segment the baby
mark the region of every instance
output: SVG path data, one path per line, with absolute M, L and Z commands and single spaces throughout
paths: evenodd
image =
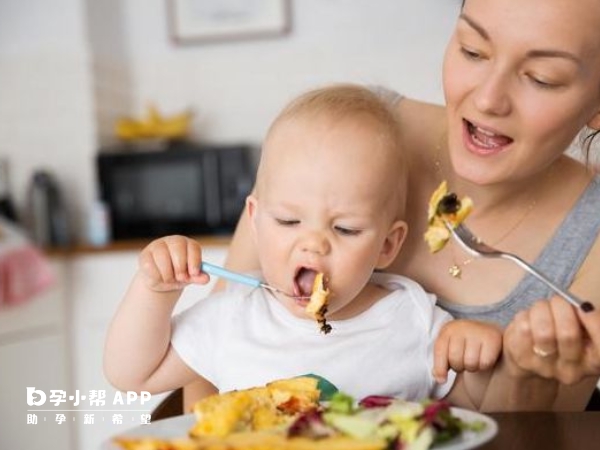
M 327 318 L 333 331 L 324 335 L 305 311 L 307 299 L 240 285 L 230 285 L 226 291 L 209 296 L 172 319 L 171 314 L 183 288 L 190 283 L 207 283 L 208 275 L 200 271 L 201 249 L 196 241 L 179 235 L 156 239 L 142 251 L 138 271 L 110 327 L 105 352 L 105 373 L 117 389 L 159 392 L 181 387 L 201 376 L 222 392 L 262 385 L 270 381 L 309 373 L 319 375 L 344 391 L 358 398 L 373 394 L 399 396 L 413 401 L 427 397 L 444 397 L 477 407 L 485 391 L 487 379 L 485 372 L 457 374 L 447 366 L 463 369 L 468 348 L 478 348 L 476 369 L 491 369 L 501 349 L 501 333 L 494 327 L 469 321 L 451 322 L 451 316 L 435 305 L 435 298 L 410 279 L 380 272 L 395 260 L 408 230 L 404 218 L 407 190 L 407 167 L 395 118 L 385 101 L 367 89 L 356 85 L 337 85 L 308 92 L 288 104 L 271 126 L 264 142 L 254 193 L 247 198 L 247 210 L 259 254 L 260 274 L 265 282 L 295 296 L 308 296 L 316 274 L 325 273 L 330 291 Z M 442 338 L 436 346 L 435 340 L 443 328 Z

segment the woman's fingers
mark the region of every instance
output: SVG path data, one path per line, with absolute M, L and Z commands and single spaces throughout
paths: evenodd
M 558 350 L 558 344 L 556 341 L 556 334 L 554 317 L 554 313 L 550 301 L 537 301 L 529 310 L 529 318 L 530 324 L 529 328 L 532 336 L 533 345 L 532 350 L 537 356 L 549 356 L 555 354 Z
M 586 337 L 584 344 L 584 360 L 588 370 L 588 374 L 598 376 L 600 375 L 600 309 L 596 308 L 593 312 L 588 312 L 586 313 L 579 310 L 577 312 L 578 317 L 583 326 Z
M 555 379 L 564 384 L 574 384 L 591 375 L 600 376 L 600 313 L 582 313 L 559 297 L 550 300 L 537 302 L 528 310 L 518 313 L 505 331 L 505 355 L 515 369 L 527 373 L 534 373 L 543 377 Z
M 563 363 L 570 364 L 577 364 L 582 360 L 583 354 L 583 331 L 575 309 L 572 305 L 559 298 L 554 298 L 549 301 L 554 319 L 558 353 Z
M 540 360 L 542 359 L 533 352 L 534 342 L 532 331 L 532 326 L 531 309 L 521 311 L 516 314 L 505 330 L 503 350 L 505 359 L 512 371 L 512 372 L 521 376 L 533 373 L 544 376 L 547 375 L 547 369 L 545 374 L 540 373 Z
M 600 352 L 600 308 L 596 307 L 595 311 L 589 312 L 583 312 L 577 309 L 577 315 L 589 337 L 594 347 Z

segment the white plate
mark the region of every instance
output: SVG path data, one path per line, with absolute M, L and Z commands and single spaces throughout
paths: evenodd
M 472 422 L 479 421 L 485 423 L 485 428 L 477 432 L 469 431 L 465 431 L 459 436 L 451 440 L 440 445 L 433 447 L 436 450 L 466 450 L 475 448 L 480 446 L 492 439 L 498 433 L 498 426 L 495 420 L 490 417 L 480 413 L 460 408 L 452 407 L 451 410 L 453 414 L 466 422 Z
M 452 407 L 452 413 L 461 419 L 467 422 L 481 421 L 486 424 L 485 428 L 479 432 L 465 431 L 458 437 L 441 445 L 437 445 L 432 449 L 439 450 L 466 450 L 475 448 L 490 440 L 497 434 L 498 428 L 497 423 L 491 418 L 485 415 L 465 409 Z M 163 439 L 183 438 L 187 435 L 187 431 L 195 424 L 195 418 L 193 414 L 188 414 L 158 421 L 136 427 L 121 434 L 117 437 L 137 438 L 135 437 L 147 437 Z M 102 445 L 101 450 L 123 450 L 109 440 Z

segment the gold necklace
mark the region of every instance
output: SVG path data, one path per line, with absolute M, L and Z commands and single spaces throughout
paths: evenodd
M 501 243 L 519 227 L 535 207 L 537 203 L 537 198 L 533 197 L 523 214 L 512 226 L 497 239 L 492 242 L 489 246 L 494 247 Z M 455 279 L 460 280 L 465 267 L 475 260 L 472 256 L 458 263 L 454 250 L 454 244 L 453 242 L 452 251 L 452 264 L 448 269 L 448 274 Z M 442 145 L 447 135 L 445 130 L 441 135 L 436 147 L 436 154 L 434 164 L 441 183 L 444 178 L 442 172 L 442 167 L 440 157 Z
M 491 247 L 495 247 L 501 243 L 520 226 L 535 207 L 537 203 L 537 199 L 534 197 L 528 205 L 525 211 L 521 217 L 505 232 L 497 239 L 490 244 Z M 456 279 L 461 279 L 463 269 L 472 262 L 475 261 L 473 257 L 468 258 L 458 263 L 454 250 L 455 247 L 453 242 L 452 251 L 453 261 L 452 265 L 447 269 L 450 276 Z

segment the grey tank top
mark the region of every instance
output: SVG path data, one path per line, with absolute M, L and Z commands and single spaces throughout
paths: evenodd
M 575 276 L 590 250 L 600 230 L 600 175 L 596 175 L 567 216 L 542 252 L 534 263 L 535 267 L 539 269 L 558 285 L 565 287 L 570 286 Z M 456 318 L 465 318 L 496 323 L 504 327 L 510 322 L 516 313 L 531 306 L 536 300 L 551 297 L 552 291 L 528 273 L 506 298 L 497 303 L 485 305 L 459 305 L 450 303 L 442 299 L 438 299 L 438 304 Z

